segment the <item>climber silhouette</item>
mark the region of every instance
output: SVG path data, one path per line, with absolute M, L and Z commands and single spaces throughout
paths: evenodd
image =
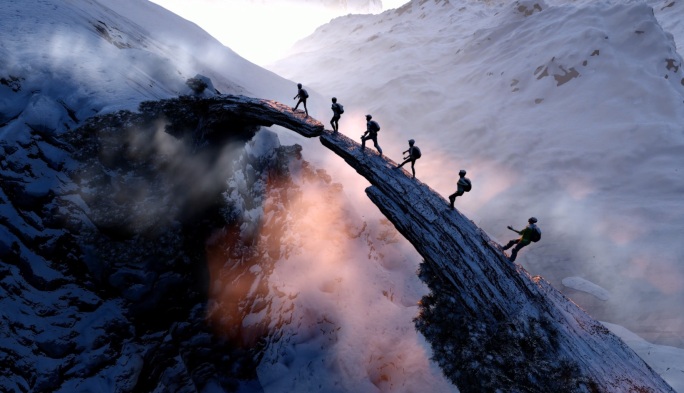
M 368 114 L 366 116 L 367 124 L 367 128 L 361 138 L 362 142 L 362 150 L 366 151 L 365 150 L 365 144 L 366 140 L 372 140 L 374 143 L 374 145 L 380 154 L 382 155 L 382 150 L 378 144 L 377 139 L 377 133 L 379 132 L 380 128 L 379 124 L 375 121 L 372 120 L 372 115 Z
M 333 116 L 330 122 L 331 125 L 334 133 L 339 131 L 339 125 L 338 123 L 342 113 L 344 113 L 344 110 L 342 105 L 338 103 L 337 102 L 337 98 L 333 96 L 332 100 L 332 104 L 331 108 L 333 112 Z
M 461 196 L 466 192 L 468 192 L 471 190 L 472 186 L 471 180 L 465 177 L 466 171 L 462 169 L 458 172 L 460 177 L 457 183 L 457 191 L 449 196 L 450 204 L 451 209 L 454 209 L 454 204 L 456 197 Z
M 512 226 L 507 226 L 508 229 L 521 235 L 520 238 L 509 241 L 502 249 L 505 250 L 515 245 L 508 260 L 512 262 L 515 261 L 518 252 L 524 247 L 528 245 L 532 242 L 537 242 L 541 237 L 541 230 L 536 226 L 537 218 L 531 217 L 528 221 L 529 225 L 520 231 L 515 230 Z
M 414 168 L 416 160 L 420 158 L 422 154 L 420 150 L 417 146 L 414 146 L 415 141 L 412 139 L 408 140 L 409 145 L 409 149 L 403 152 L 403 154 L 408 154 L 408 156 L 404 157 L 404 161 L 396 168 L 401 168 L 405 163 L 411 162 L 411 168 L 414 179 L 415 177 L 415 168 Z
M 306 115 L 308 116 L 308 111 L 306 102 L 309 96 L 308 92 L 304 89 L 303 90 L 302 85 L 303 84 L 299 83 L 297 85 L 298 89 L 298 93 L 297 94 L 293 99 L 295 99 L 299 98 L 298 102 L 297 102 L 295 108 L 294 106 L 293 111 L 296 111 L 300 103 L 303 103 L 303 106 L 305 110 Z

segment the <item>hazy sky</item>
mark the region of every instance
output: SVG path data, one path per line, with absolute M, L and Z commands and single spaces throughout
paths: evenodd
M 282 0 L 271 0 L 269 5 L 249 5 L 244 2 L 235 0 L 150 0 L 195 23 L 246 59 L 263 66 L 285 56 L 288 50 L 296 41 L 309 35 L 319 26 L 338 16 L 344 15 L 349 12 L 327 8 L 288 3 Z M 383 9 L 389 9 L 398 7 L 410 0 L 383 0 Z

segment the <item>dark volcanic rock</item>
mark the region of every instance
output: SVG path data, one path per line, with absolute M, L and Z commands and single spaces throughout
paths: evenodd
M 251 110 L 242 107 L 253 99 L 234 97 L 206 100 L 190 98 L 144 103 L 138 113 L 121 112 L 88 119 L 79 129 L 62 133 L 29 127 L 19 145 L 1 145 L 4 156 L 0 163 L 0 200 L 3 214 L 0 218 L 0 284 L 4 292 L 0 328 L 5 334 L 0 341 L 0 390 L 42 392 L 96 390 L 100 380 L 110 380 L 114 391 L 199 391 L 209 384 L 227 391 L 238 390 L 243 382 L 255 379 L 253 352 L 239 343 L 214 334 L 206 322 L 207 265 L 205 258 L 205 242 L 213 230 L 229 224 L 220 210 L 227 208 L 221 195 L 233 170 L 231 163 L 263 124 L 272 124 L 270 104 Z M 276 122 L 299 125 L 310 130 L 323 127 L 312 120 L 299 119 L 291 110 L 289 114 L 275 113 Z M 250 384 L 254 391 L 260 391 L 258 384 Z
M 230 134 L 226 133 L 226 129 L 234 129 L 237 124 L 246 129 L 255 129 L 260 126 L 269 127 L 276 124 L 292 130 L 306 137 L 313 137 L 321 135 L 323 131 L 323 124 L 301 112 L 293 112 L 291 107 L 275 101 L 240 96 L 224 95 L 211 98 L 202 99 L 193 97 L 182 97 L 178 99 L 149 102 L 141 104 L 143 115 L 151 119 L 167 118 L 170 122 L 166 127 L 166 131 L 170 134 L 180 138 L 186 137 L 189 133 L 197 146 L 225 143 Z
M 259 342 L 266 331 L 240 329 L 242 312 L 257 313 L 268 305 L 259 296 L 246 302 L 226 302 L 207 308 L 208 252 L 220 261 L 232 258 L 237 262 L 219 282 L 221 291 L 231 292 L 232 274 L 253 283 L 257 278 L 249 265 L 238 266 L 243 260 L 279 257 L 279 244 L 266 243 L 252 250 L 249 232 L 235 227 L 236 206 L 225 206 L 226 181 L 234 171 L 234 159 L 262 125 L 278 124 L 310 137 L 321 135 L 321 141 L 372 183 L 366 194 L 425 258 L 420 277 L 430 285 L 432 294 L 424 298 L 416 326 L 432 344 L 436 361 L 463 392 L 489 392 L 501 389 L 511 392 L 672 392 L 671 388 L 621 341 L 539 277 L 530 277 L 522 268 L 506 261 L 498 245 L 430 188 L 395 168 L 396 164 L 368 148 L 364 154 L 357 143 L 340 134 L 324 133 L 322 124 L 273 101 L 223 95 L 208 99 L 186 98 L 144 103 L 139 113 L 121 112 L 91 119 L 79 129 L 60 134 L 30 127 L 17 146 L 0 145 L 6 156 L 0 161 L 0 287 L 4 291 L 0 322 L 0 387 L 10 391 L 56 392 L 99 391 L 103 380 L 115 385 L 114 392 L 153 391 L 195 392 L 213 389 L 236 391 L 248 381 L 251 391 L 259 391 L 254 362 L 259 359 Z M 286 164 L 243 165 L 245 188 L 268 172 L 267 179 L 277 181 Z M 220 308 L 225 312 L 208 324 L 205 317 Z M 280 151 L 283 160 L 299 151 Z

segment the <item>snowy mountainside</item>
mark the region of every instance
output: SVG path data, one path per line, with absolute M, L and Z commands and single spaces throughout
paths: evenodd
M 376 15 L 353 15 L 337 18 L 297 44 L 290 56 L 269 67 L 284 76 L 306 81 L 324 95 L 337 97 L 346 107 L 339 129 L 356 139 L 365 113 L 372 113 L 383 127 L 379 142 L 386 154 L 397 160 L 411 137 L 424 153 L 417 166 L 417 176 L 444 195 L 453 194 L 458 170 L 466 168 L 475 185 L 472 192 L 458 200 L 459 208 L 502 243 L 513 237 L 505 225 L 522 226 L 528 217 L 537 216 L 544 231 L 543 241 L 525 249 L 521 261 L 531 272 L 542 275 L 560 289 L 563 277 L 582 275 L 614 294 L 606 303 L 583 298 L 576 300 L 595 317 L 622 324 L 652 340 L 684 346 L 684 321 L 677 310 L 684 299 L 684 269 L 676 262 L 684 251 L 677 237 L 684 229 L 681 218 L 682 164 L 680 152 L 684 147 L 684 75 L 673 35 L 662 28 L 658 18 L 663 18 L 663 25 L 677 27 L 684 12 L 682 2 L 654 3 L 655 11 L 644 2 L 561 2 L 543 1 L 497 2 L 414 0 L 399 8 Z
M 142 100 L 167 98 L 192 92 L 185 82 L 197 74 L 205 75 L 211 79 L 216 89 L 223 93 L 238 93 L 282 100 L 292 96 L 293 87 L 291 83 L 244 60 L 196 26 L 152 3 L 128 0 L 113 2 L 51 0 L 47 1 L 9 1 L 1 3 L 2 19 L 2 60 L 0 68 L 3 123 L 16 117 L 29 124 L 44 121 L 50 126 L 74 123 L 98 113 L 122 109 L 135 109 Z M 24 118 L 36 111 L 42 112 L 31 118 Z M 26 107 L 36 109 L 21 115 Z
M 682 17 L 684 13 L 684 5 L 679 1 L 666 0 L 658 1 L 650 0 L 646 2 L 653 8 L 656 17 L 665 31 L 673 35 L 674 40 L 680 53 L 680 55 L 684 46 L 684 18 Z

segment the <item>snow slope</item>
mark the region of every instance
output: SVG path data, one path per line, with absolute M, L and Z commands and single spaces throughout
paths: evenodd
M 458 170 L 464 168 L 474 183 L 473 191 L 456 202 L 462 211 L 502 243 L 512 237 L 505 225 L 522 226 L 531 215 L 539 218 L 545 239 L 523 250 L 519 261 L 535 274 L 541 274 L 560 289 L 562 277 L 582 276 L 608 290 L 613 295 L 606 303 L 587 295 L 572 297 L 596 317 L 626 326 L 652 340 L 684 347 L 684 319 L 679 311 L 684 297 L 684 269 L 680 262 L 684 249 L 678 235 L 684 231 L 682 210 L 684 129 L 684 74 L 673 37 L 663 25 L 681 37 L 682 2 L 577 1 L 573 2 L 534 1 L 502 2 L 415 0 L 398 9 L 375 15 L 353 15 L 337 18 L 297 44 L 291 55 L 269 67 L 284 76 L 304 81 L 328 97 L 336 96 L 346 107 L 339 129 L 355 139 L 363 128 L 363 115 L 371 112 L 383 127 L 379 141 L 385 153 L 397 161 L 412 137 L 424 153 L 417 165 L 417 176 L 444 195 L 453 193 Z
M 223 93 L 240 93 L 281 100 L 291 97 L 296 90 L 291 83 L 244 60 L 196 26 L 152 3 L 129 0 L 114 2 L 79 1 L 10 1 L 2 2 L 2 60 L 0 72 L 4 80 L 13 80 L 20 92 L 3 82 L 2 89 L 2 114 L 10 119 L 24 108 L 44 97 L 63 101 L 64 105 L 41 109 L 59 111 L 61 106 L 76 108 L 72 116 L 81 119 L 99 113 L 121 109 L 135 109 L 141 100 L 166 98 L 191 93 L 185 81 L 199 73 L 211 78 L 216 89 Z M 65 116 L 55 120 L 53 112 L 42 115 L 57 124 L 70 120 Z

